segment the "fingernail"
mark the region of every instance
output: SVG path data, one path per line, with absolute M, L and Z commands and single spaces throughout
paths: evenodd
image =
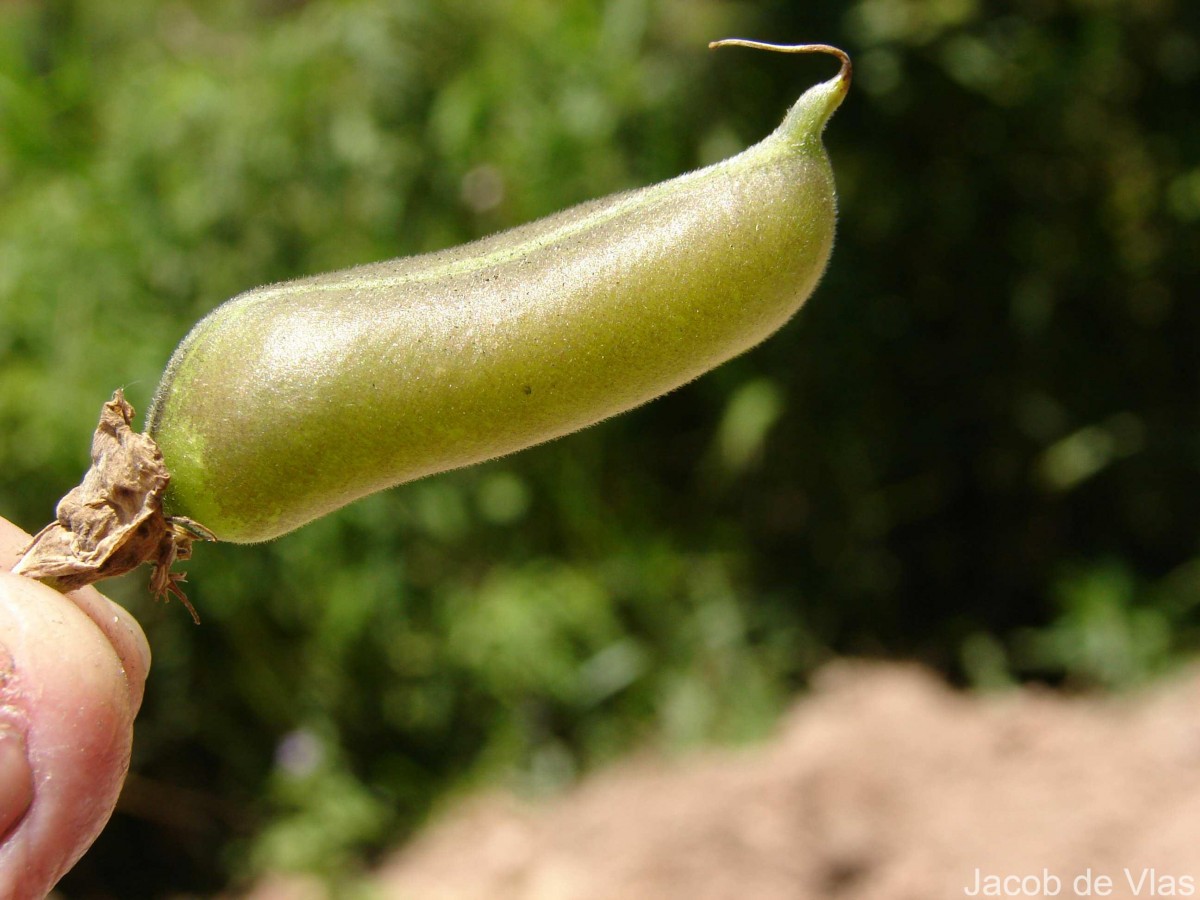
M 33 775 L 25 750 L 25 738 L 11 725 L 0 725 L 0 840 L 4 839 L 30 808 L 33 794 Z

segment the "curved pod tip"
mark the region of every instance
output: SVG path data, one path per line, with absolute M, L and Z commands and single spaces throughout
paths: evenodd
M 841 64 L 839 72 L 831 79 L 816 85 L 805 92 L 793 106 L 775 134 L 787 139 L 801 142 L 818 139 L 826 123 L 839 106 L 847 94 L 851 83 L 853 68 L 851 59 L 847 53 L 839 48 L 825 44 L 784 45 L 739 38 L 729 38 L 708 43 L 710 49 L 734 46 L 784 53 L 820 53 L 834 56 Z

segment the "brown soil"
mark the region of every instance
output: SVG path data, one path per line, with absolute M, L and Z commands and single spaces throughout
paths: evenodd
M 478 799 L 452 812 L 394 857 L 378 874 L 384 898 L 585 900 L 621 898 L 901 900 L 967 896 L 980 885 L 979 896 L 1141 897 L 1194 896 L 1200 891 L 1200 671 L 1137 694 L 1114 698 L 1071 698 L 1038 689 L 981 696 L 952 691 L 926 672 L 906 667 L 840 662 L 821 673 L 812 692 L 785 718 L 774 741 L 749 749 L 706 753 L 678 763 L 635 761 L 594 776 L 556 801 L 534 807 L 503 796 Z M 282 882 L 258 896 L 288 896 Z

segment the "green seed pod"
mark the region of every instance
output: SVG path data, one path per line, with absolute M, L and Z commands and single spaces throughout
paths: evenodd
M 668 392 L 758 343 L 786 322 L 814 290 L 831 254 L 836 218 L 834 182 L 819 136 L 849 88 L 850 64 L 844 52 L 821 45 L 787 47 L 727 41 L 769 50 L 834 53 L 843 63 L 838 77 L 808 89 L 767 139 L 723 162 L 666 182 L 591 202 L 459 248 L 263 287 L 233 298 L 199 323 L 176 350 L 155 395 L 148 422 L 171 476 L 163 511 L 201 523 L 223 541 L 254 542 L 272 539 L 369 493 L 423 476 L 479 462 L 575 431 Z

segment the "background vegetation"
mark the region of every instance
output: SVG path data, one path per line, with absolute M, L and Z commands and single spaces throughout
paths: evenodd
M 70 897 L 137 897 L 209 891 L 272 867 L 307 868 L 345 880 L 454 794 L 485 783 L 546 792 L 627 749 L 759 736 L 816 665 L 835 653 L 916 657 L 977 686 L 1027 679 L 1122 686 L 1173 665 L 1193 651 L 1200 622 L 1198 315 L 1200 247 L 1200 6 L 1180 0 L 857 0 L 834 4 L 700 0 L 338 0 L 233 2 L 33 0 L 0 4 L 0 510 L 32 532 L 82 472 L 98 408 L 118 385 L 143 412 L 169 353 L 193 322 L 227 296 L 264 282 L 454 244 L 610 191 L 655 181 L 728 155 L 767 133 L 805 86 L 832 73 L 832 61 L 703 48 L 721 35 L 839 43 L 856 57 L 856 87 L 826 134 L 842 190 L 841 230 L 832 268 L 809 309 L 766 345 L 668 398 L 590 431 L 508 459 L 392 490 L 265 547 L 201 547 L 188 573 L 203 625 L 147 599 L 142 572 L 108 588 L 142 618 L 156 655 L 128 790 L 108 831 L 63 887 Z

